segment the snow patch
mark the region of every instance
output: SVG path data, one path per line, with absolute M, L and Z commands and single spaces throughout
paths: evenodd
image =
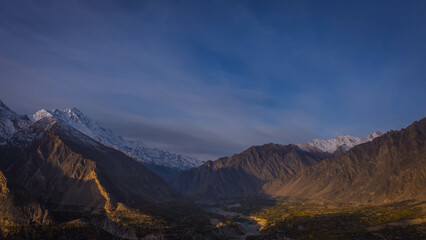
M 337 150 L 341 150 L 345 152 L 351 148 L 357 145 L 371 141 L 375 138 L 383 135 L 383 133 L 379 131 L 376 131 L 371 133 L 368 137 L 362 138 L 347 135 L 336 137 L 338 138 L 323 140 L 325 139 L 313 139 L 306 144 L 296 144 L 297 146 L 306 151 L 319 151 L 331 153 L 335 153 Z

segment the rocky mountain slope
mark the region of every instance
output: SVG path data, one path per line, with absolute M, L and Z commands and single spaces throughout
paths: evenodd
M 240 227 L 225 222 L 218 226 L 212 225 L 202 210 L 190 203 L 183 202 L 180 194 L 174 190 L 160 177 L 122 152 L 104 145 L 79 131 L 61 119 L 46 116 L 36 121 L 21 119 L 26 123 L 20 128 L 14 127 L 12 134 L 7 135 L 0 147 L 0 238 L 5 239 L 86 239 L 222 239 L 242 234 Z M 5 121 L 17 119 L 14 114 L 3 114 Z
M 41 110 L 32 115 L 31 119 L 36 121 L 46 117 L 52 117 L 60 119 L 81 132 L 104 145 L 114 148 L 143 163 L 146 167 L 160 175 L 164 178 L 169 180 L 172 177 L 177 175 L 180 171 L 189 169 L 201 165 L 203 162 L 197 159 L 182 155 L 172 153 L 162 150 L 145 146 L 142 141 L 138 140 L 136 141 L 124 139 L 122 137 L 115 134 L 109 129 L 103 127 L 80 111 L 74 107 L 63 111 L 57 110 Z
M 410 199 L 426 200 L 426 117 L 399 131 L 391 131 L 369 142 L 354 147 L 347 152 L 334 158 L 327 159 L 314 166 L 304 169 L 290 179 L 280 179 L 264 187 L 267 193 L 277 196 L 288 196 L 300 198 L 316 199 L 367 204 L 379 204 Z
M 305 167 L 315 164 L 325 158 L 330 156 L 330 154 L 321 152 L 307 152 L 294 145 L 266 144 L 262 146 L 254 146 L 239 154 L 236 154 L 230 157 L 221 158 L 215 161 L 209 161 L 201 166 L 182 173 L 172 182 L 172 186 L 179 191 L 190 196 L 205 198 L 220 198 L 239 197 L 257 193 L 261 190 L 264 184 L 277 178 L 286 178 L 295 174 Z
M 10 184 L 4 174 L 0 170 L 0 226 L 12 224 L 28 224 L 30 223 L 47 224 L 51 222 L 46 210 L 39 205 L 38 203 L 30 201 L 27 197 L 25 193 L 16 189 L 11 189 Z
M 75 129 L 62 120 L 48 117 L 35 122 L 26 120 L 25 127 L 18 129 L 6 139 L 0 149 L 0 197 L 2 221 L 18 222 L 31 221 L 41 223 L 49 220 L 50 216 L 47 212 L 69 211 L 74 212 L 84 212 L 93 214 L 111 211 L 120 205 L 129 207 L 142 202 L 161 202 L 179 199 L 180 195 L 175 191 L 161 178 L 123 153 L 112 148 L 103 145 Z M 10 118 L 2 117 L 3 122 Z
M 374 132 L 366 138 L 360 138 L 349 136 L 340 136 L 334 139 L 323 140 L 321 139 L 314 139 L 306 144 L 287 145 L 271 144 L 252 147 L 241 153 L 233 156 L 207 162 L 201 166 L 182 173 L 172 182 L 172 186 L 179 191 L 187 195 L 203 198 L 221 198 L 238 197 L 253 194 L 259 194 L 263 193 L 263 186 L 278 179 L 282 181 L 291 177 L 307 166 L 315 165 L 323 159 L 332 157 L 345 152 L 352 147 L 372 140 L 383 134 L 380 132 Z

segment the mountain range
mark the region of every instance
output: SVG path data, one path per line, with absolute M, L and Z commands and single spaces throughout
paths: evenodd
M 367 137 L 359 138 L 346 135 L 326 140 L 314 139 L 305 144 L 267 144 L 251 147 L 240 153 L 205 162 L 147 147 L 138 141 L 127 140 L 102 127 L 75 108 L 62 111 L 56 110 L 41 110 L 30 116 L 17 114 L 0 101 L 0 230 L 5 226 L 49 225 L 71 220 L 84 219 L 116 236 L 132 238 L 139 234 L 145 236 L 147 230 L 129 231 L 129 225 L 139 229 L 148 219 L 156 226 L 164 220 L 153 220 L 158 214 L 170 220 L 171 213 L 181 222 L 163 226 L 161 231 L 169 233 L 179 239 L 187 233 L 194 238 L 194 225 L 201 225 L 203 234 L 209 233 L 207 238 L 201 237 L 196 239 L 222 239 L 241 230 L 233 224 L 213 224 L 219 217 L 199 210 L 193 200 L 208 203 L 250 197 L 277 199 L 283 197 L 292 199 L 358 205 L 381 205 L 410 200 L 418 202 L 426 201 L 426 117 L 399 131 L 373 132 Z M 159 205 L 172 202 L 184 202 L 192 207 L 189 211 L 186 205 L 165 210 Z M 179 229 L 183 229 L 184 235 L 173 235 Z M 150 216 L 145 213 L 153 213 L 154 208 L 161 211 Z M 166 173 L 167 168 L 174 172 Z
M 200 165 L 204 162 L 194 158 L 178 154 L 171 153 L 160 149 L 147 147 L 141 140 L 129 140 L 115 134 L 110 129 L 102 127 L 99 123 L 91 119 L 79 110 L 75 108 L 70 108 L 62 111 L 56 109 L 54 110 L 40 110 L 29 117 L 33 122 L 48 117 L 59 119 L 93 139 L 106 146 L 108 146 L 120 151 L 142 163 L 147 167 L 167 180 L 169 180 L 177 175 L 181 171 L 186 170 Z
M 171 183 L 174 188 L 186 195 L 205 199 L 242 197 L 247 195 L 264 193 L 263 186 L 278 179 L 288 179 L 302 170 L 309 166 L 315 165 L 325 159 L 334 157 L 347 151 L 352 147 L 364 143 L 368 142 L 379 136 L 384 135 L 380 132 L 374 132 L 365 138 L 359 138 L 346 135 L 331 139 L 326 140 L 314 139 L 306 144 L 291 144 L 287 145 L 273 144 L 267 144 L 260 146 L 253 146 L 241 153 L 229 157 L 221 158 L 215 161 L 209 161 L 201 166 L 182 173 Z
M 183 194 L 201 199 L 242 197 L 255 194 L 292 197 L 302 199 L 313 199 L 361 204 L 380 204 L 411 199 L 426 200 L 426 117 L 399 131 L 391 131 L 385 134 L 378 132 L 374 132 L 365 138 L 357 138 L 350 136 L 341 136 L 335 139 L 323 140 L 315 139 L 306 144 L 287 145 L 269 144 L 252 147 L 241 153 L 214 161 L 209 161 L 201 166 L 182 173 L 172 182 L 172 186 Z
M 111 129 L 105 128 L 76 108 L 69 108 L 62 111 L 57 109 L 51 110 L 42 109 L 29 116 L 16 114 L 1 102 L 2 107 L 8 109 L 7 113 L 14 115 L 15 123 L 7 122 L 2 123 L 3 132 L 8 132 L 9 136 L 14 131 L 12 125 L 25 124 L 25 121 L 29 119 L 34 122 L 47 117 L 58 118 L 84 134 L 106 146 L 111 147 L 122 152 L 140 162 L 153 171 L 169 181 L 175 177 L 181 172 L 202 165 L 203 161 L 184 155 L 171 153 L 160 149 L 147 147 L 141 140 L 129 140 L 115 134 Z M 380 132 L 374 132 L 365 138 L 359 138 L 347 135 L 325 140 L 321 139 L 313 139 L 306 144 L 295 144 L 300 148 L 306 151 L 310 152 L 314 151 L 332 153 L 344 152 L 352 147 L 365 142 L 370 141 L 376 137 L 383 134 Z
M 88 214 L 93 214 L 112 211 L 119 206 L 132 206 L 144 201 L 159 202 L 179 199 L 180 195 L 175 191 L 161 178 L 122 152 L 106 146 L 84 134 L 59 118 L 46 117 L 34 122 L 13 112 L 2 103 L 0 113 L 3 126 L 2 136 L 6 136 L 0 149 L 0 163 L 1 203 L 0 211 L 4 221 L 24 224 L 33 222 L 41 224 L 53 221 L 57 212 L 84 212 Z
M 141 141 L 126 140 L 100 125 L 75 108 L 63 110 L 41 110 L 29 116 L 17 114 L 0 101 L 0 117 L 0 144 L 8 147 L 13 146 L 28 147 L 34 140 L 36 135 L 41 135 L 55 129 L 60 129 L 63 134 L 65 127 L 75 131 L 67 131 L 73 136 L 80 134 L 89 142 L 93 142 L 99 144 L 94 146 L 111 147 L 142 163 L 151 170 L 171 182 L 171 186 L 186 196 L 199 198 L 214 199 L 239 197 L 255 194 L 266 194 L 274 196 L 288 195 L 309 198 L 308 192 L 315 192 L 315 196 L 319 196 L 330 199 L 335 198 L 337 193 L 331 192 L 345 192 L 334 188 L 327 196 L 319 186 L 330 187 L 324 179 L 330 179 L 331 173 L 323 175 L 333 169 L 340 173 L 339 178 L 350 178 L 348 185 L 352 186 L 355 182 L 360 182 L 363 189 L 366 184 L 359 179 L 370 179 L 374 176 L 380 176 L 376 181 L 385 179 L 392 172 L 392 181 L 388 179 L 388 184 L 402 177 L 394 161 L 386 164 L 376 171 L 374 167 L 379 166 L 376 157 L 388 161 L 393 156 L 390 151 L 386 156 L 375 156 L 371 150 L 364 150 L 365 146 L 370 146 L 377 151 L 393 144 L 399 143 L 399 147 L 410 139 L 399 140 L 403 143 L 389 140 L 391 135 L 406 134 L 406 129 L 396 132 L 384 134 L 380 132 L 372 132 L 368 137 L 360 138 L 347 135 L 325 140 L 319 139 L 314 139 L 305 144 L 267 144 L 260 146 L 254 146 L 241 153 L 213 161 L 202 162 L 192 158 L 146 147 Z M 408 170 L 409 177 L 421 177 L 423 173 L 416 173 L 423 169 L 418 167 Z M 356 201 L 372 201 L 373 197 L 368 198 L 366 193 L 357 193 L 359 197 Z M 402 153 L 396 152 L 398 159 L 398 164 L 408 164 L 407 166 L 418 166 L 414 163 L 411 165 L 401 159 Z M 393 168 L 385 173 L 385 177 L 378 174 L 385 170 L 384 166 Z M 376 139 L 389 139 L 379 146 Z M 416 196 L 413 189 L 406 196 Z M 412 149 L 404 155 L 416 153 Z M 304 175 L 316 176 L 314 180 Z M 421 134 L 412 138 L 421 139 Z M 341 179 L 338 184 L 343 184 L 345 179 Z M 422 119 L 416 126 L 421 126 Z M 377 196 L 379 191 L 372 191 Z M 381 186 L 375 182 L 374 187 Z M 415 131 L 417 135 L 422 131 Z M 347 185 L 344 189 L 351 189 Z M 414 157 L 408 157 L 413 161 Z M 415 149 L 419 148 L 416 144 Z
M 426 117 L 421 120 L 415 122 L 408 127 L 399 131 L 391 131 L 369 142 L 355 146 L 343 154 L 323 161 L 314 166 L 306 168 L 290 179 L 277 179 L 265 187 L 267 193 L 278 196 L 290 196 L 300 198 L 329 200 L 344 202 L 351 202 L 359 204 L 381 204 L 412 199 L 420 201 L 426 201 Z
M 232 198 L 245 196 L 258 193 L 264 184 L 275 179 L 289 177 L 306 167 L 317 163 L 325 158 L 330 156 L 330 154 L 321 152 L 311 152 L 305 151 L 294 145 L 265 144 L 265 145 L 251 147 L 242 153 L 227 157 L 221 158 L 215 161 L 209 161 L 201 166 L 182 173 L 171 183 L 174 188 L 186 195 L 194 197 L 206 199 L 223 198 Z

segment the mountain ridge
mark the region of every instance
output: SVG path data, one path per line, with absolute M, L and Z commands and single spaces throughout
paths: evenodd
M 426 117 L 399 131 L 391 131 L 371 141 L 355 146 L 345 153 L 333 158 L 326 159 L 314 166 L 306 168 L 290 179 L 280 180 L 265 186 L 264 190 L 273 196 L 287 196 L 311 199 L 321 199 L 331 201 L 352 202 L 366 204 L 376 204 L 413 199 L 426 200 Z
M 327 152 L 332 154 L 338 152 L 340 153 L 348 151 L 351 148 L 357 145 L 367 142 L 371 141 L 375 138 L 383 135 L 383 133 L 379 131 L 374 131 L 364 138 L 361 138 L 348 135 L 339 136 L 335 138 L 331 139 L 311 139 L 308 143 L 304 144 L 295 144 L 306 151 L 318 151 Z
M 217 198 L 240 197 L 260 193 L 263 185 L 267 182 L 279 177 L 289 177 L 305 167 L 316 163 L 324 158 L 328 157 L 329 153 L 303 151 L 295 145 L 266 144 L 259 146 L 253 146 L 242 152 L 228 157 L 220 158 L 214 161 L 209 161 L 199 167 L 181 173 L 177 178 L 172 181 L 171 185 L 176 189 L 182 193 L 191 196 L 204 198 L 219 197 Z
M 103 127 L 76 108 L 69 108 L 62 111 L 56 109 L 52 110 L 47 110 L 43 109 L 38 111 L 32 115 L 31 120 L 36 121 L 46 117 L 53 117 L 61 119 L 80 131 L 103 144 L 114 148 L 123 152 L 136 160 L 147 164 L 148 168 L 150 164 L 162 166 L 169 168 L 175 168 L 181 170 L 186 170 L 199 165 L 203 162 L 190 157 L 172 153 L 155 148 L 150 148 L 144 145 L 142 141 L 138 140 L 128 140 L 124 139 L 120 136 L 116 135 L 109 129 Z
M 372 132 L 368 137 L 360 138 L 349 136 L 340 136 L 336 138 L 324 140 L 318 139 L 311 140 L 308 144 L 291 144 L 287 145 L 269 144 L 251 147 L 241 153 L 207 162 L 199 167 L 183 172 L 176 178 L 172 182 L 172 186 L 177 190 L 185 195 L 197 198 L 206 199 L 214 197 L 225 198 L 246 196 L 255 194 L 270 195 L 274 195 L 273 189 L 285 185 L 288 180 L 293 179 L 306 169 L 313 169 L 325 159 L 332 159 L 344 154 L 357 146 L 368 143 L 384 135 L 382 132 Z
M 121 152 L 103 145 L 87 136 L 58 119 L 50 118 L 44 118 L 31 124 L 25 132 L 19 132 L 0 148 L 0 170 L 7 182 L 8 189 L 12 188 L 14 193 L 22 192 L 35 203 L 55 211 L 62 211 L 71 208 L 75 211 L 94 213 L 113 210 L 120 204 L 131 206 L 143 201 L 157 202 L 175 200 L 181 196 L 168 186 L 166 182 L 143 166 Z M 32 134 L 27 138 L 23 138 L 19 135 Z M 1 193 L 5 192 L 4 186 Z

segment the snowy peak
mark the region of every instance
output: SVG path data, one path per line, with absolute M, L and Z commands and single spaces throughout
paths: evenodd
M 21 115 L 17 114 L 9 108 L 1 101 L 0 102 L 0 145 L 2 145 L 6 143 L 4 142 L 19 130 L 25 127 L 29 124 L 29 120 L 27 116 L 25 115 Z
M 373 132 L 366 138 L 371 139 L 370 141 L 377 137 L 381 136 L 384 134 L 380 131 L 375 131 Z
M 45 109 L 41 109 L 31 116 L 30 117 L 32 121 L 37 121 L 44 118 L 48 117 L 52 117 L 53 115 L 46 110 Z
M 47 117 L 51 117 L 60 119 L 67 122 L 72 122 L 76 123 L 80 122 L 82 123 L 86 123 L 90 122 L 90 119 L 86 116 L 79 110 L 76 108 L 69 108 L 62 111 L 58 110 L 59 109 L 49 110 L 41 109 L 32 115 L 32 120 L 37 121 L 43 118 Z
M 38 121 L 43 118 L 50 117 L 59 119 L 93 139 L 105 145 L 116 149 L 139 161 L 184 170 L 201 165 L 203 162 L 196 159 L 181 155 L 172 153 L 154 148 L 149 148 L 144 145 L 142 141 L 125 140 L 120 136 L 116 135 L 109 129 L 104 128 L 95 121 L 86 116 L 86 115 L 76 108 L 69 108 L 62 111 L 56 109 L 52 110 L 45 110 L 43 109 L 33 114 L 32 117 L 33 121 Z
M 368 137 L 364 138 L 360 138 L 352 136 L 347 135 L 336 137 L 338 138 L 323 140 L 325 139 L 313 139 L 306 144 L 296 144 L 301 148 L 307 151 L 319 151 L 323 152 L 334 153 L 337 151 L 341 151 L 346 152 L 351 148 L 357 145 L 367 142 L 371 141 L 375 138 L 384 134 L 380 131 L 376 131 L 371 133 Z
M 92 120 L 76 108 L 69 108 L 62 111 L 57 109 L 51 110 L 47 110 L 43 109 L 38 111 L 32 115 L 32 120 L 37 121 L 46 117 L 51 117 L 59 119 L 65 122 L 86 135 L 103 144 L 114 148 L 121 143 L 123 139 L 119 137 L 114 135 L 111 130 L 102 128 L 96 121 Z

